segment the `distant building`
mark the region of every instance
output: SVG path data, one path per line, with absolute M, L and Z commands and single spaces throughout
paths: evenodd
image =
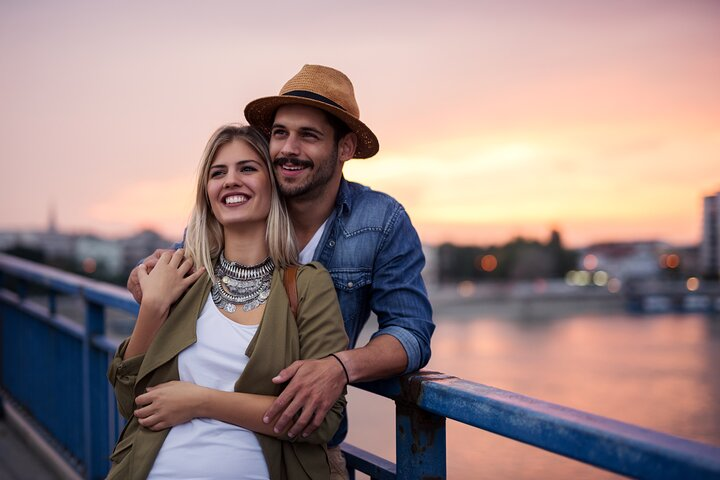
M 666 243 L 654 241 L 646 241 L 644 242 L 619 242 L 605 243 L 592 245 L 581 250 L 577 266 L 579 270 L 600 271 L 606 272 L 609 277 L 618 279 L 624 282 L 628 280 L 653 278 L 660 275 L 662 268 L 659 260 L 661 256 L 670 247 Z
M 122 273 L 124 266 L 124 252 L 122 246 L 119 241 L 102 239 L 94 236 L 87 235 L 79 238 L 76 242 L 75 259 L 85 272 L 91 274 L 98 270 L 108 275 L 114 276 Z
M 700 246 L 700 271 L 704 278 L 708 278 L 717 279 L 720 274 L 720 191 L 718 193 L 705 197 L 703 203 L 703 221 L 702 238 Z
M 142 260 L 151 254 L 157 249 L 166 249 L 172 247 L 172 242 L 164 238 L 157 233 L 151 230 L 144 230 L 134 235 L 120 240 L 124 253 L 124 268 L 129 271 Z

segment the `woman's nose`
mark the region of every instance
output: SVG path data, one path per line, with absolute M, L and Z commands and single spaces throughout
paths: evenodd
M 241 185 L 242 183 L 240 175 L 235 172 L 231 171 L 225 176 L 223 187 L 226 188 L 235 187 Z

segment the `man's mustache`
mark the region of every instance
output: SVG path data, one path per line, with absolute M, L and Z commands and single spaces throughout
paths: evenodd
M 307 160 L 303 160 L 295 158 L 279 157 L 281 158 L 276 158 L 273 162 L 274 166 L 282 167 L 283 166 L 302 167 L 309 168 L 313 166 L 313 162 Z

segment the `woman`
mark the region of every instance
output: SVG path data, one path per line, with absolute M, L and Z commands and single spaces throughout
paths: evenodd
M 308 437 L 289 438 L 285 432 L 275 433 L 272 424 L 262 423 L 262 415 L 284 387 L 271 383 L 271 378 L 295 360 L 325 357 L 345 348 L 347 341 L 333 285 L 328 274 L 318 263 L 300 267 L 297 274 L 297 319 L 293 315 L 283 281 L 284 269 L 294 264 L 297 252 L 288 215 L 275 183 L 266 140 L 252 128 L 227 125 L 215 131 L 208 143 L 200 164 L 195 205 L 187 230 L 185 249 L 163 255 L 151 272 L 139 271 L 143 297 L 132 336 L 121 344 L 107 374 L 113 385 L 121 414 L 128 420 L 111 457 L 109 479 L 256 478 L 330 478 L 325 445 L 337 429 L 345 399 L 338 400 L 320 427 Z M 193 264 L 200 267 L 191 274 Z

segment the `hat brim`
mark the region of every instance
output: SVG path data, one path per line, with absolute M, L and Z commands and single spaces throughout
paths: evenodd
M 379 141 L 373 132 L 362 122 L 340 108 L 312 99 L 293 96 L 281 96 L 262 97 L 247 104 L 244 111 L 245 116 L 250 125 L 256 128 L 269 137 L 271 132 L 274 116 L 278 108 L 284 105 L 297 104 L 318 108 L 331 114 L 343 122 L 357 135 L 358 142 L 353 158 L 370 158 L 379 151 Z

